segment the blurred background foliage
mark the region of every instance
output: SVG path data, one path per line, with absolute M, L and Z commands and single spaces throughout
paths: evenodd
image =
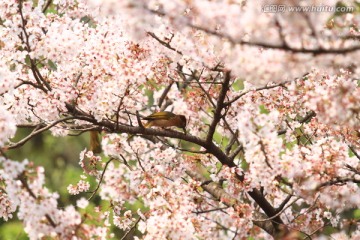
M 17 149 L 8 150 L 6 153 L 10 159 L 20 161 L 27 159 L 35 164 L 35 166 L 43 166 L 45 170 L 45 186 L 50 189 L 51 192 L 58 192 L 60 196 L 58 203 L 59 208 L 65 207 L 71 204 L 76 205 L 76 200 L 82 197 L 88 198 L 90 194 L 74 196 L 68 194 L 67 187 L 70 184 L 75 184 L 80 180 L 80 176 L 83 172 L 79 164 L 79 155 L 81 151 L 88 147 L 89 138 L 87 133 L 77 136 L 56 137 L 52 136 L 50 132 L 46 132 L 36 136 L 30 140 L 21 147 Z M 28 238 L 23 229 L 22 223 L 16 218 L 16 214 L 14 214 L 13 219 L 9 219 L 7 223 L 2 219 L 0 219 L 0 240 L 27 239 Z M 30 129 L 18 129 L 16 135 L 11 141 L 16 142 L 30 134 L 32 130 Z
M 45 185 L 50 191 L 59 193 L 58 206 L 60 209 L 70 205 L 76 206 L 76 201 L 82 197 L 89 198 L 91 193 L 81 193 L 75 196 L 68 193 L 67 188 L 70 184 L 76 185 L 83 173 L 83 171 L 79 164 L 79 155 L 85 148 L 89 149 L 89 131 L 78 136 L 54 137 L 48 131 L 36 136 L 27 142 L 21 148 L 9 150 L 6 153 L 8 158 L 13 160 L 20 161 L 27 159 L 35 165 L 44 167 L 45 171 Z M 21 221 L 19 221 L 15 212 L 12 219 L 5 221 L 0 218 L 0 240 L 25 240 L 29 239 L 24 230 L 24 227 Z M 99 213 L 95 212 L 94 207 L 98 206 L 105 211 L 111 210 L 111 203 L 107 201 L 101 201 L 98 191 L 94 198 L 90 202 L 88 206 L 84 209 L 76 208 L 82 215 L 86 213 L 90 216 L 99 216 Z M 125 210 L 131 210 L 135 217 L 137 216 L 136 212 L 139 208 L 146 211 L 141 201 L 137 201 L 133 204 L 125 203 Z M 16 135 L 11 142 L 17 142 L 31 133 L 32 129 L 18 129 Z M 115 234 L 114 239 L 120 239 L 125 232 L 113 226 L 111 232 Z M 96 188 L 97 184 L 95 177 L 89 177 L 85 179 L 91 183 L 90 191 Z M 133 239 L 134 234 L 141 235 L 137 232 L 128 235 L 127 239 Z M 96 224 L 91 221 L 95 221 L 88 218 L 89 223 Z M 103 158 L 103 162 L 107 162 L 108 158 Z

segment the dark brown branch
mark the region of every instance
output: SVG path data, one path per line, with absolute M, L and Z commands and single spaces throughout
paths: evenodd
M 136 116 L 139 127 L 141 127 L 143 130 L 144 127 L 140 119 L 140 116 L 138 111 L 136 111 Z M 118 126 L 117 127 L 118 129 Z
M 275 44 L 263 42 L 247 41 L 235 39 L 226 33 L 222 33 L 218 31 L 209 29 L 209 28 L 193 24 L 189 20 L 188 23 L 185 23 L 187 26 L 204 32 L 211 35 L 218 36 L 216 37 L 227 39 L 230 43 L 253 47 L 258 47 L 268 49 L 273 49 L 293 53 L 299 53 L 316 55 L 335 54 L 346 54 L 360 50 L 360 45 L 353 46 L 341 48 L 334 48 L 326 49 L 322 47 L 315 48 L 311 49 L 302 47 L 303 48 L 295 48 L 290 46 L 286 43 L 282 42 L 282 44 Z M 161 16 L 166 16 L 166 13 L 162 11 L 156 10 L 151 9 L 146 6 L 143 6 L 146 10 L 154 14 Z M 188 21 L 185 18 L 184 21 Z M 176 49 L 171 49 L 174 50 Z
M 30 61 L 30 68 L 32 72 L 34 77 L 38 84 L 38 88 L 45 92 L 46 93 L 51 90 L 51 88 L 49 84 L 42 76 L 37 68 L 35 61 L 30 57 L 31 47 L 29 41 L 29 35 L 26 29 L 26 21 L 23 14 L 22 9 L 22 5 L 23 1 L 21 0 L 19 2 L 19 12 L 21 19 L 21 24 L 22 34 L 21 32 L 20 37 L 21 41 L 27 46 L 25 48 L 28 53 L 27 56 L 29 57 Z M 23 36 L 23 34 L 25 36 L 25 40 Z M 43 86 L 45 84 L 46 88 Z
M 139 164 L 139 165 L 143 172 L 146 172 L 143 166 L 140 158 L 138 154 L 138 152 L 136 152 L 135 155 Z
M 234 132 L 236 133 L 233 133 L 228 144 L 225 148 L 225 153 L 228 155 L 229 154 L 232 147 L 236 141 L 238 137 L 238 131 L 239 133 L 238 129 Z
M 116 115 L 116 122 L 118 128 L 119 125 L 119 116 L 120 110 L 123 104 L 123 101 L 128 91 L 130 85 L 127 85 L 126 89 L 125 89 L 123 97 L 120 97 L 120 100 L 117 108 Z
M 302 124 L 307 122 L 311 120 L 312 118 L 316 116 L 316 113 L 313 111 L 309 111 L 304 117 L 298 120 L 298 122 Z M 284 134 L 288 131 L 285 129 L 281 130 L 280 130 L 277 132 L 279 136 L 280 135 Z
M 349 148 L 352 152 L 357 158 L 359 160 L 360 160 L 360 156 L 357 152 L 353 146 L 349 145 L 348 146 Z
M 192 211 L 192 213 L 199 214 L 207 213 L 211 212 L 224 210 L 229 208 L 229 206 L 225 207 L 219 208 L 217 208 L 205 210 L 197 211 Z
M 359 180 L 352 178 L 336 178 L 334 179 L 333 179 L 329 181 L 322 183 L 317 186 L 316 190 L 318 190 L 322 188 L 327 186 L 338 185 L 343 185 L 349 182 L 358 183 L 360 183 L 360 180 Z
M 263 152 L 265 160 L 266 165 L 271 169 L 273 169 L 271 165 L 270 164 L 269 160 L 266 153 L 265 147 L 262 141 L 260 139 L 260 143 L 261 151 Z
M 244 150 L 243 146 L 241 145 L 237 147 L 229 157 L 230 159 L 234 160 L 237 155 Z
M 289 194 L 280 205 L 276 208 L 276 212 L 279 213 L 281 210 L 282 212 L 284 208 L 287 203 L 289 202 L 293 195 Z
M 347 169 L 348 170 L 356 174 L 360 175 L 360 171 L 353 167 L 348 164 L 345 165 Z
M 216 106 L 211 97 L 209 93 L 209 91 L 205 90 L 200 81 L 201 74 L 202 74 L 203 70 L 202 71 L 199 77 L 194 77 L 194 78 L 198 84 L 200 88 L 206 96 L 208 100 L 214 109 Z
M 33 124 L 29 123 L 30 124 L 17 124 L 16 127 L 19 128 L 38 128 L 40 124 L 40 128 L 41 127 L 47 126 L 46 125 L 42 123 L 38 124 L 40 123 Z
M 309 111 L 303 118 L 299 120 L 299 124 L 300 123 L 302 124 L 307 122 L 310 121 L 314 116 L 315 118 L 316 114 L 314 111 Z
M 224 74 L 224 79 L 221 90 L 219 94 L 213 119 L 208 132 L 206 140 L 208 143 L 212 142 L 213 136 L 215 132 L 216 128 L 222 117 L 221 112 L 224 108 L 225 107 L 224 102 L 226 95 L 226 94 L 229 89 L 229 85 L 231 76 L 230 75 L 230 71 L 225 71 Z
M 181 55 L 182 55 L 184 54 L 180 51 L 174 48 L 170 45 L 170 41 L 167 42 L 167 41 L 162 40 L 153 33 L 151 32 L 147 32 L 147 34 L 154 38 L 157 41 L 162 45 L 171 50 L 176 52 L 177 53 Z
M 279 35 L 282 42 L 282 45 L 289 47 L 288 42 L 287 44 L 285 33 L 284 35 L 284 30 L 279 20 L 278 16 L 275 16 L 275 24 L 279 31 Z
M 127 237 L 131 232 L 132 231 L 134 230 L 141 219 L 141 217 L 139 217 L 134 224 L 124 235 L 121 239 L 122 240 L 126 239 Z
M 187 174 L 192 178 L 200 182 L 207 182 L 207 184 L 202 185 L 202 187 L 205 191 L 209 193 L 215 198 L 219 201 L 219 200 L 223 200 L 222 201 L 226 206 L 234 208 L 236 211 L 237 207 L 237 206 L 241 206 L 241 202 L 235 198 L 234 198 L 229 194 L 218 184 L 217 183 L 207 179 L 200 174 L 196 171 L 186 171 Z M 273 236 L 274 236 L 276 231 L 274 227 L 271 222 L 272 221 L 268 221 L 258 222 L 254 221 L 254 224 L 265 230 L 267 232 Z
M 353 46 L 344 48 L 333 48 L 327 49 L 320 47 L 311 49 L 307 48 L 294 48 L 284 43 L 280 44 L 274 44 L 263 42 L 253 42 L 235 39 L 228 35 L 227 34 L 212 30 L 199 26 L 192 24 L 187 24 L 191 27 L 195 29 L 200 30 L 206 33 L 226 39 L 233 44 L 246 45 L 246 46 L 266 48 L 267 49 L 273 49 L 293 53 L 298 53 L 318 55 L 331 54 L 346 54 L 360 50 L 360 45 Z
M 34 200 L 39 200 L 38 198 L 31 189 L 28 184 L 25 173 L 24 171 L 18 178 L 26 190 Z M 50 216 L 51 215 L 45 214 L 45 217 L 53 228 L 56 228 L 57 226 L 57 225 L 54 221 Z
M 285 206 L 273 216 L 269 218 L 263 219 L 254 219 L 254 221 L 259 222 L 269 221 L 275 219 L 277 217 L 288 208 L 292 206 L 295 202 L 299 200 L 300 199 L 299 197 L 294 200 L 286 207 Z
M 268 85 L 251 90 L 246 91 L 240 94 L 231 100 L 227 102 L 224 103 L 225 107 L 226 106 L 230 105 L 235 102 L 242 97 L 247 94 L 253 92 L 261 91 L 262 90 L 266 90 L 278 87 L 282 87 L 286 84 L 292 82 L 293 80 L 291 81 L 286 81 L 276 84 L 268 86 Z M 295 80 L 297 80 L 296 78 Z
M 30 85 L 34 87 L 35 88 L 41 88 L 42 86 L 30 81 L 24 80 L 18 78 L 17 80 L 21 81 L 22 82 L 14 87 L 16 89 L 23 85 Z
M 121 154 L 120 155 L 121 159 L 122 158 L 125 165 L 126 166 L 128 167 L 130 171 L 134 171 L 133 170 L 129 164 L 128 163 L 125 157 Z
M 108 161 L 107 161 L 105 165 L 101 175 L 100 178 L 99 182 L 96 188 L 92 191 L 89 193 L 92 193 L 90 197 L 88 199 L 89 202 L 94 196 L 97 192 L 103 180 L 104 175 L 106 170 L 108 166 L 111 161 L 115 160 L 115 158 L 112 158 Z
M 189 134 L 185 134 L 181 132 L 161 129 L 137 127 L 133 126 L 128 126 L 120 125 L 117 129 L 115 124 L 107 120 L 105 120 L 98 122 L 90 115 L 82 112 L 78 110 L 71 104 L 67 104 L 68 111 L 74 114 L 78 118 L 89 122 L 102 127 L 110 132 L 117 133 L 139 134 L 147 136 L 158 136 L 184 140 L 192 143 L 196 144 L 205 148 L 209 154 L 211 154 L 219 160 L 222 164 L 227 166 L 231 168 L 236 166 L 232 159 L 229 158 L 220 148 L 215 145 L 212 141 L 208 142 L 205 140 Z M 258 189 L 252 189 L 248 193 L 266 214 L 269 217 L 273 217 L 276 213 L 275 209 L 271 205 L 265 198 Z M 277 216 L 273 221 L 276 228 L 277 228 L 278 224 L 282 224 L 281 218 Z M 235 175 L 241 181 L 243 182 L 244 176 Z
M 171 81 L 169 85 L 165 88 L 160 98 L 159 97 L 158 105 L 161 109 L 161 107 L 163 103 L 166 98 L 166 97 L 172 86 L 174 82 L 175 81 Z
M 52 2 L 52 0 L 48 0 L 42 10 L 42 13 L 45 13 L 50 6 Z

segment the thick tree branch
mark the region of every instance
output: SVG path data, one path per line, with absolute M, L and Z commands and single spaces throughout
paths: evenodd
M 98 122 L 89 114 L 84 113 L 78 110 L 72 104 L 67 104 L 68 111 L 74 114 L 74 116 L 80 119 L 88 121 L 96 125 L 100 126 L 110 132 L 115 133 L 126 133 L 134 135 L 139 134 L 150 136 L 158 136 L 184 140 L 195 144 L 201 146 L 206 149 L 206 152 L 211 154 L 217 158 L 222 164 L 227 166 L 231 168 L 233 167 L 237 167 L 233 160 L 226 155 L 222 150 L 213 143 L 213 141 L 208 142 L 208 141 L 189 134 L 185 134 L 181 132 L 163 129 L 146 128 L 138 126 L 130 126 L 120 125 L 117 127 L 115 123 L 105 120 Z M 248 193 L 261 208 L 265 212 L 268 217 L 273 217 L 276 213 L 276 211 L 260 192 L 260 191 L 256 189 L 252 189 Z M 277 229 L 278 224 L 282 224 L 281 217 L 275 217 L 273 223 Z M 236 177 L 241 181 L 243 181 L 244 177 L 236 174 Z
M 229 207 L 231 207 L 235 209 L 241 208 L 241 202 L 229 194 L 218 184 L 206 178 L 200 173 L 196 171 L 186 171 L 187 174 L 192 178 L 200 182 L 206 182 L 206 184 L 203 184 L 202 187 L 204 190 L 210 194 L 219 201 L 222 200 L 222 203 Z M 254 224 L 258 226 L 273 236 L 276 234 L 276 230 L 270 220 L 268 221 L 254 221 Z
M 226 94 L 229 89 L 229 85 L 231 76 L 230 75 L 230 71 L 225 71 L 224 74 L 224 79 L 221 90 L 219 94 L 213 119 L 208 132 L 206 140 L 208 143 L 212 142 L 213 136 L 215 132 L 216 128 L 222 117 L 221 113 L 224 108 L 225 107 L 224 102 L 226 95 Z

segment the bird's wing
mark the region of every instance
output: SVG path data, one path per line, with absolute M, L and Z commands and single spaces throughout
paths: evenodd
M 157 112 L 152 114 L 148 116 L 143 118 L 145 120 L 166 120 L 176 116 L 175 114 L 170 112 L 165 111 L 163 112 Z

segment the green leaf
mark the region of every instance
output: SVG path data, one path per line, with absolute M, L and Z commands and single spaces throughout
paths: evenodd
M 357 210 L 354 210 L 353 215 L 355 220 L 356 219 L 360 219 L 360 209 L 355 209 Z
M 266 108 L 264 105 L 260 105 L 259 107 L 260 109 L 260 113 L 263 114 L 268 114 L 271 112 L 267 109 Z
M 285 143 L 286 149 L 292 150 L 295 145 L 297 145 L 297 140 L 291 142 L 287 142 L 286 145 Z
M 57 66 L 56 63 L 52 62 L 54 61 L 48 60 L 48 65 L 50 69 L 56 71 L 57 70 Z
M 213 137 L 216 143 L 220 144 L 223 136 L 217 132 L 215 130 L 214 136 Z
M 25 62 L 28 66 L 31 66 L 30 57 L 29 55 L 26 55 Z
M 229 139 L 225 137 L 223 137 L 225 136 L 219 133 L 220 132 L 215 131 L 213 138 L 217 144 L 218 144 L 224 147 L 225 145 L 226 147 L 229 141 Z
M 233 89 L 237 92 L 238 91 L 240 91 L 244 89 L 244 80 L 242 79 L 237 79 L 232 85 Z
M 244 170 L 248 170 L 249 166 L 249 165 L 246 161 L 242 161 L 240 165 L 240 167 Z
M 354 157 L 355 155 L 353 151 L 349 148 L 348 151 L 348 156 L 350 157 Z
M 144 92 L 145 90 L 145 94 L 148 98 L 148 106 L 150 107 L 154 105 L 154 97 L 153 95 L 154 93 L 155 92 L 149 89 L 145 89 Z
M 219 162 L 216 162 L 216 167 L 217 171 L 221 171 L 219 170 L 221 169 L 223 165 Z

